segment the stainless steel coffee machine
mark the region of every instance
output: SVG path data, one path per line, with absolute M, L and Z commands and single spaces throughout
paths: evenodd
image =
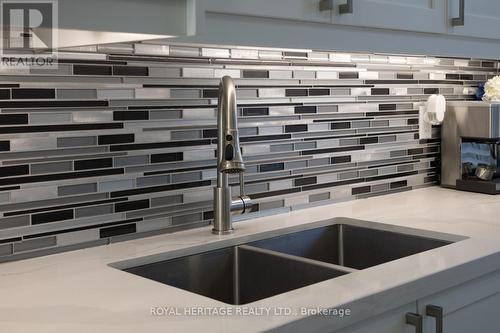
M 460 101 L 447 102 L 447 108 L 442 126 L 441 165 L 441 186 L 460 190 L 492 194 L 500 194 L 500 104 L 482 102 Z

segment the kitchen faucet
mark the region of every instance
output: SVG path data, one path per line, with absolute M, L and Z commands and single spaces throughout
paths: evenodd
M 239 135 L 237 125 L 237 116 L 236 89 L 232 78 L 228 76 L 224 76 L 221 80 L 219 87 L 219 91 L 217 117 L 217 184 L 214 190 L 214 224 L 212 232 L 219 235 L 228 234 L 233 232 L 232 221 L 232 214 L 240 214 L 247 213 L 251 210 L 252 203 L 251 199 L 244 194 L 244 183 L 243 174 L 245 167 L 242 157 L 239 142 Z M 231 190 L 228 180 L 228 174 L 239 173 L 240 195 L 234 199 L 231 197 Z

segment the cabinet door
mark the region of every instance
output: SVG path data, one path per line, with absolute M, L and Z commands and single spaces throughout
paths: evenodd
M 500 324 L 500 272 L 495 272 L 485 276 L 452 288 L 446 290 L 440 293 L 418 301 L 419 313 L 424 317 L 424 332 L 428 332 L 432 333 L 436 332 L 436 318 L 426 315 L 426 309 L 428 305 L 440 306 L 443 310 L 443 333 L 468 333 L 472 332 L 491 333 L 496 333 Z
M 350 0 L 352 3 L 352 13 L 341 14 L 339 11 L 339 4 L 346 4 L 348 0 L 335 0 L 332 22 L 336 24 L 340 24 L 411 31 L 441 33 L 446 32 L 447 27 L 445 18 L 446 14 L 445 9 L 445 0 Z
M 336 333 L 373 333 L 377 332 L 392 333 L 415 333 L 415 327 L 406 324 L 406 313 L 415 313 L 417 307 L 415 302 L 413 302 L 397 309 L 388 312 L 378 316 L 361 322 L 335 332 Z
M 206 12 L 229 14 L 270 18 L 296 20 L 301 21 L 331 23 L 331 13 L 328 11 L 319 11 L 319 0 L 229 0 L 207 0 L 205 6 Z
M 444 318 L 444 333 L 468 333 L 472 332 L 491 333 L 498 333 L 500 325 L 500 293 L 494 295 L 481 300 L 457 311 L 447 314 Z M 433 330 L 428 330 L 425 332 L 436 332 Z
M 463 26 L 452 26 L 451 19 L 460 17 L 460 2 L 463 0 L 448 0 L 449 30 L 450 33 L 458 35 L 475 37 L 500 39 L 499 30 L 500 32 L 500 1 L 496 0 L 464 0 L 464 19 Z

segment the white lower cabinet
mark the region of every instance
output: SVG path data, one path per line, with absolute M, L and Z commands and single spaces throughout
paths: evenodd
M 416 330 L 411 326 L 406 324 L 406 313 L 415 313 L 417 308 L 416 301 L 391 311 L 340 330 L 334 333 L 376 333 L 380 332 L 387 333 L 412 333 Z
M 431 296 L 418 301 L 418 311 L 423 317 L 424 327 L 423 332 L 428 333 L 469 333 L 473 332 L 490 333 L 496 333 L 500 331 L 500 272 L 494 272 Z M 429 306 L 437 307 L 442 309 L 442 318 L 429 316 L 426 313 Z M 442 321 L 442 332 L 440 325 L 439 321 Z
M 402 307 L 363 321 L 334 332 L 338 333 L 477 333 L 500 333 L 500 270 L 447 289 L 433 295 L 417 300 Z M 420 321 L 422 325 L 410 325 L 406 323 L 407 314 L 414 314 L 416 320 Z

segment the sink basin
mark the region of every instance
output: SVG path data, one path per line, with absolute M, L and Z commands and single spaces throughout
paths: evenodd
M 304 225 L 300 231 L 293 228 L 274 231 L 273 235 L 280 231 L 279 236 L 254 235 L 203 245 L 193 248 L 115 263 L 110 265 L 126 272 L 191 292 L 232 305 L 241 305 L 256 301 L 377 265 L 450 244 L 463 238 L 452 235 L 431 233 L 408 228 L 384 226 L 376 223 L 341 218 L 318 222 L 312 225 Z M 430 235 L 441 239 L 426 237 Z
M 331 266 L 305 259 L 292 257 L 287 255 L 243 245 L 216 250 L 126 269 L 125 271 L 172 286 L 214 299 L 228 304 L 241 305 L 272 296 L 346 274 L 349 270 L 341 270 Z
M 344 224 L 337 224 L 329 226 L 303 231 L 254 242 L 250 244 L 256 247 L 267 249 L 298 256 L 357 269 L 363 269 L 422 252 L 450 244 L 452 242 L 381 230 Z

